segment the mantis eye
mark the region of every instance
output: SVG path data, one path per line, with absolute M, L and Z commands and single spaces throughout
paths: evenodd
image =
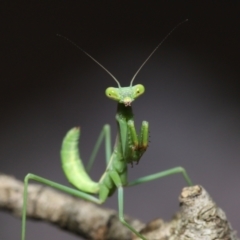
M 117 92 L 116 88 L 110 87 L 106 89 L 105 93 L 107 97 L 116 101 L 119 101 L 120 99 L 118 91 Z
M 144 86 L 140 84 L 138 84 L 133 87 L 134 89 L 134 98 L 136 98 L 143 94 L 145 90 Z

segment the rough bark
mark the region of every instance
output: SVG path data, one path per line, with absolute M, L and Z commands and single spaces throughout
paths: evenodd
M 123 240 L 138 239 L 128 229 L 119 222 L 117 212 L 111 209 L 103 208 L 89 202 L 66 195 L 47 187 L 35 184 L 30 184 L 28 189 L 29 193 L 27 214 L 28 218 L 47 221 L 57 226 L 87 239 L 96 240 L 117 240 L 125 239 Z M 179 198 L 180 204 L 180 210 L 169 223 L 160 219 L 156 219 L 146 225 L 138 220 L 126 216 L 127 221 L 138 230 L 147 237 L 148 240 L 185 240 L 189 239 L 200 240 L 238 240 L 236 233 L 232 229 L 230 223 L 228 222 L 224 212 L 214 203 L 209 195 L 202 187 L 196 186 L 184 188 Z M 22 203 L 23 183 L 8 175 L 0 174 L 0 209 L 8 211 L 18 217 L 21 216 Z

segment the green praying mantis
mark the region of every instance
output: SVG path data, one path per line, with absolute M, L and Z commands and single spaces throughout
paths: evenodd
M 167 176 L 174 174 L 182 174 L 188 185 L 193 185 L 185 169 L 181 167 L 177 167 L 139 178 L 129 183 L 127 179 L 128 164 L 138 163 L 148 146 L 149 138 L 149 125 L 147 121 L 143 121 L 141 127 L 140 134 L 138 135 L 134 125 L 132 102 L 144 93 L 145 89 L 142 84 L 133 85 L 133 81 L 142 68 L 167 37 L 182 23 L 180 23 L 163 39 L 142 64 L 134 75 L 130 83 L 130 87 L 122 87 L 117 79 L 101 64 L 89 54 L 77 46 L 83 52 L 95 62 L 111 76 L 119 87 L 110 87 L 106 89 L 106 96 L 111 99 L 117 101 L 117 108 L 116 119 L 118 131 L 114 147 L 112 152 L 111 145 L 110 127 L 108 124 L 104 125 L 95 145 L 86 168 L 86 170 L 81 160 L 78 148 L 78 144 L 80 135 L 80 128 L 76 127 L 67 132 L 63 140 L 61 151 L 61 160 L 63 170 L 68 180 L 76 189 L 71 188 L 30 173 L 25 176 L 24 183 L 23 209 L 22 214 L 22 232 L 21 239 L 25 240 L 26 230 L 26 216 L 28 192 L 28 184 L 30 179 L 52 187 L 72 195 L 92 202 L 98 204 L 103 204 L 117 189 L 118 196 L 119 220 L 136 235 L 143 240 L 148 239 L 131 226 L 124 218 L 124 187 L 133 186 Z M 105 140 L 106 161 L 106 169 L 98 182 L 93 181 L 88 174 L 93 164 L 100 145 L 103 140 Z M 92 195 L 98 193 L 98 197 Z

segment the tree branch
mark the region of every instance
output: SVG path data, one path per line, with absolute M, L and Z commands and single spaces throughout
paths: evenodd
M 91 203 L 56 191 L 47 187 L 35 184 L 30 184 L 28 189 L 29 193 L 27 214 L 28 218 L 47 221 L 59 227 L 82 237 L 93 240 L 118 240 L 122 239 L 126 240 L 137 239 L 128 229 L 119 222 L 117 212 L 106 208 L 103 208 Z M 146 225 L 138 220 L 126 216 L 126 220 L 135 228 L 145 235 L 150 240 L 180 240 L 187 239 L 202 240 L 225 239 L 238 240 L 236 234 L 232 229 L 226 218 L 225 214 L 212 200 L 206 191 L 200 186 L 189 187 L 184 188 L 179 198 L 180 204 L 180 210 L 170 222 L 165 222 L 160 219 L 155 220 Z M 22 203 L 23 183 L 8 175 L 0 174 L 0 209 L 8 211 L 18 217 L 21 216 Z
M 153 240 L 223 240 L 238 240 L 236 233 L 232 228 L 226 217 L 225 213 L 221 210 L 211 198 L 204 188 L 198 185 L 190 187 L 184 187 L 179 198 L 180 206 L 180 211 L 176 213 L 173 219 L 169 222 L 164 223 L 164 222 L 160 220 L 156 220 L 148 224 L 140 233 L 144 233 L 147 238 Z

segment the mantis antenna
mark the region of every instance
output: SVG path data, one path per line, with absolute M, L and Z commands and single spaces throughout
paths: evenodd
M 89 57 L 95 62 L 104 70 L 115 80 L 118 85 L 119 88 L 121 88 L 121 86 L 119 82 L 113 74 L 109 71 L 100 63 L 93 57 L 80 47 L 75 43 L 66 37 L 59 34 L 56 35 L 60 37 L 61 37 L 68 41 L 75 46 Z
M 147 58 L 142 64 L 136 72 L 133 77 L 130 83 L 130 85 L 131 87 L 134 80 L 142 68 L 147 62 L 155 52 L 162 44 L 171 34 L 174 30 L 184 23 L 188 21 L 188 19 L 185 19 L 185 20 L 176 25 L 164 38 L 151 53 Z
M 130 82 L 130 87 L 132 87 L 132 84 L 138 74 L 143 67 L 151 57 L 162 44 L 171 34 L 174 30 L 187 21 L 189 20 L 187 19 L 185 19 L 185 20 L 176 25 L 164 38 L 151 53 L 142 64 L 136 72 Z M 121 86 L 119 82 L 113 74 L 108 70 L 100 63 L 97 60 L 84 50 L 75 43 L 66 37 L 62 35 L 58 34 L 56 35 L 63 38 L 75 46 L 89 57 L 95 62 L 104 70 L 115 80 L 118 85 L 119 88 L 121 88 Z

